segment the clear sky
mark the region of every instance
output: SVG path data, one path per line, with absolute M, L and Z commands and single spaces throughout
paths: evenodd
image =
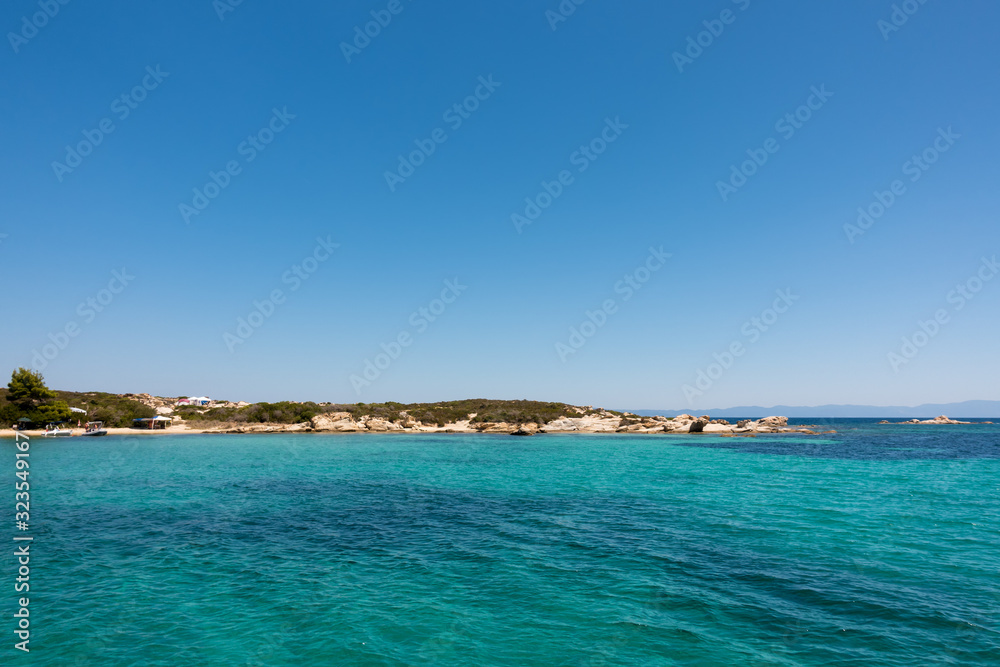
M 1000 128 L 1000 7 L 991 0 L 904 2 L 848 0 L 835 3 L 749 0 L 675 3 L 354 1 L 284 5 L 253 0 L 114 4 L 13 0 L 2 9 L 0 163 L 3 330 L 0 369 L 34 365 L 58 389 L 212 396 L 229 400 L 429 401 L 476 397 L 537 399 L 635 409 L 831 403 L 894 404 L 1000 398 L 1000 298 L 998 208 Z

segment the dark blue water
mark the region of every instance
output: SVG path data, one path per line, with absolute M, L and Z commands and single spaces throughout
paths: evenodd
M 986 458 L 994 458 L 1000 455 L 996 445 L 1000 432 L 1000 419 L 961 419 L 973 423 L 956 425 L 903 425 L 897 423 L 882 425 L 879 419 L 789 419 L 789 427 L 807 428 L 824 434 L 820 437 L 771 437 L 743 438 L 706 443 L 701 441 L 691 442 L 691 446 L 727 447 L 741 451 L 774 454 L 881 460 Z M 835 434 L 823 433 L 835 429 Z M 732 423 L 739 421 L 731 418 Z

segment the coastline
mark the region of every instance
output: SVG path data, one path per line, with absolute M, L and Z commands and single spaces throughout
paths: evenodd
M 151 430 L 147 429 L 121 428 L 105 428 L 109 435 L 165 435 L 198 434 L 205 433 L 207 429 L 192 429 L 185 426 L 179 426 L 166 429 Z M 49 439 L 44 434 L 44 430 L 34 429 L 17 431 L 7 428 L 0 430 L 0 438 L 14 438 L 16 434 L 25 435 L 33 439 Z M 58 436 L 60 437 L 83 437 L 84 429 L 80 427 L 72 428 L 72 436 Z M 51 439 L 58 439 L 56 436 Z
M 287 422 L 237 420 L 228 419 L 234 412 L 224 413 L 219 420 L 203 420 L 202 416 L 221 405 L 214 402 L 194 415 L 180 413 L 176 399 L 127 394 L 117 398 L 134 400 L 154 410 L 157 415 L 169 415 L 170 427 L 163 428 L 106 427 L 107 434 L 117 436 L 205 435 L 209 434 L 368 433 L 489 434 L 523 436 L 546 434 L 594 434 L 679 435 L 702 434 L 723 437 L 755 437 L 759 434 L 780 434 L 823 435 L 837 433 L 812 424 L 789 425 L 787 416 L 771 416 L 756 420 L 744 419 L 734 424 L 725 419 L 713 419 L 710 415 L 646 416 L 597 408 L 563 405 L 563 410 L 539 418 L 539 412 L 488 411 L 481 413 L 452 410 L 448 421 L 427 411 L 401 409 L 381 410 L 376 414 L 353 411 L 333 411 L 301 416 L 309 421 Z M 992 424 L 988 421 L 979 422 L 961 421 L 941 416 L 928 420 L 913 419 L 899 422 L 880 421 L 880 425 L 929 425 Z M 0 428 L 0 438 L 14 438 L 17 432 L 32 438 L 48 438 L 41 429 L 18 431 Z M 220 404 L 239 413 L 253 406 L 247 403 Z M 75 427 L 69 436 L 53 437 L 84 437 L 84 428 Z M 417 419 L 411 412 L 427 421 Z M 395 404 L 399 408 L 412 407 Z
M 327 434 L 372 433 L 483 434 L 529 436 L 540 434 L 571 434 L 575 433 L 612 434 L 673 434 L 678 435 L 701 434 L 728 437 L 753 437 L 760 433 L 793 433 L 813 435 L 836 433 L 832 431 L 819 432 L 805 427 L 789 427 L 787 418 L 774 416 L 754 421 L 745 420 L 733 425 L 723 419 L 685 415 L 672 418 L 624 416 L 606 412 L 596 414 L 556 419 L 546 423 L 474 422 L 475 413 L 467 419 L 440 425 L 428 425 L 404 416 L 396 420 L 372 417 L 355 418 L 350 413 L 326 413 L 313 417 L 310 421 L 292 424 L 274 423 L 241 424 L 227 423 L 195 428 L 184 422 L 162 429 L 107 428 L 108 435 L 160 436 L 165 435 L 314 433 Z M 35 429 L 18 432 L 32 438 L 46 438 L 44 431 Z M 16 432 L 11 429 L 0 429 L 0 438 L 14 438 Z M 83 437 L 83 428 L 74 428 L 70 436 L 58 437 Z

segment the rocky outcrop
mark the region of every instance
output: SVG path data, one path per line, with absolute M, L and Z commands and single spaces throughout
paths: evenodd
M 370 432 L 380 433 L 395 432 L 463 433 L 503 434 L 525 436 L 543 433 L 571 433 L 575 432 L 637 434 L 700 434 L 722 436 L 753 436 L 759 433 L 799 433 L 815 435 L 815 431 L 805 427 L 788 427 L 787 417 L 771 416 L 756 421 L 743 420 L 734 425 L 723 419 L 686 415 L 670 418 L 660 416 L 644 417 L 633 415 L 621 416 L 605 412 L 574 417 L 564 417 L 545 424 L 531 423 L 520 424 L 507 422 L 472 422 L 472 418 L 444 425 L 424 424 L 403 413 L 397 421 L 368 415 L 357 419 L 349 412 L 333 412 L 314 416 L 310 422 L 292 425 L 270 424 L 234 425 L 211 430 L 220 433 L 329 432 L 355 433 Z M 914 423 L 967 423 L 940 419 Z
M 683 420 L 679 417 L 671 421 L 669 424 L 665 425 L 663 430 L 665 433 L 682 434 L 690 433 L 690 427 L 694 420 Z
M 335 412 L 318 415 L 312 418 L 311 423 L 313 430 L 323 432 L 358 432 L 366 429 L 352 419 L 351 413 L 341 412 Z
M 544 428 L 546 432 L 582 432 L 580 431 L 603 433 L 615 433 L 621 425 L 621 418 L 610 413 L 598 413 L 598 414 L 579 417 L 557 419 L 546 424 Z
M 626 418 L 619 420 L 619 424 L 615 431 L 619 433 L 664 433 L 672 423 L 670 419 L 662 416 L 642 417 L 626 413 Z
M 361 419 L 360 425 L 366 430 L 373 432 L 379 432 L 400 431 L 404 430 L 403 426 L 399 423 L 381 418 L 366 416 Z
M 704 417 L 695 417 L 685 414 L 674 418 L 666 423 L 662 432 L 675 434 L 696 433 L 719 435 L 725 436 L 732 435 L 750 435 L 760 433 L 797 433 L 816 434 L 806 427 L 788 427 L 788 417 L 775 416 L 767 417 L 756 421 L 750 420 L 741 420 L 735 425 L 723 419 L 712 419 Z
M 630 413 L 614 413 L 601 409 L 571 408 L 568 415 L 547 423 L 475 422 L 476 414 L 470 414 L 464 419 L 449 424 L 423 423 L 404 411 L 399 412 L 397 419 L 367 415 L 359 417 L 350 412 L 332 412 L 316 415 L 308 422 L 290 425 L 276 424 L 229 424 L 207 431 L 215 433 L 275 433 L 279 432 L 374 433 L 404 432 L 417 433 L 474 433 L 528 436 L 543 433 L 691 434 L 730 437 L 753 437 L 761 433 L 794 433 L 817 434 L 807 427 L 789 427 L 787 417 L 771 416 L 756 420 L 741 420 L 735 425 L 724 419 L 713 419 L 709 416 L 679 415 L 673 418 L 661 416 L 641 416 Z M 964 423 L 941 417 L 921 423 Z
M 954 420 L 942 415 L 935 418 L 927 420 L 912 419 L 899 423 L 903 424 L 941 425 L 971 424 L 970 422 Z
M 416 430 L 421 424 L 413 419 L 403 420 L 390 421 L 384 418 L 369 416 L 365 416 L 356 421 L 350 413 L 344 412 L 336 412 L 317 415 L 311 419 L 311 429 L 318 432 L 392 432 L 408 430 Z
M 767 417 L 762 419 L 757 422 L 759 427 L 764 428 L 780 428 L 788 426 L 788 417 L 783 417 L 773 416 L 771 417 Z
M 318 403 L 319 409 L 342 410 L 315 415 L 310 421 L 297 424 L 253 424 L 234 420 L 245 419 L 250 415 L 233 414 L 234 421 L 212 424 L 211 415 L 205 418 L 205 429 L 197 429 L 198 419 L 185 423 L 174 409 L 177 399 L 158 397 L 147 394 L 125 394 L 119 396 L 141 402 L 162 415 L 170 415 L 177 430 L 214 433 L 270 433 L 293 432 L 348 433 L 380 433 L 399 432 L 422 433 L 478 433 L 526 436 L 543 433 L 694 434 L 703 434 L 707 436 L 739 436 L 752 437 L 759 433 L 816 433 L 803 426 L 789 427 L 787 417 L 771 416 L 756 420 L 741 420 L 735 425 L 724 419 L 713 419 L 710 415 L 644 416 L 633 413 L 611 412 L 599 407 L 561 405 L 563 416 L 546 423 L 474 421 L 480 417 L 474 412 L 461 417 L 452 410 L 436 413 L 458 420 L 446 424 L 435 421 L 433 416 L 423 417 L 430 421 L 424 422 L 403 410 L 396 412 L 387 404 L 376 406 Z M 203 415 L 213 408 L 238 409 L 248 407 L 248 403 L 215 401 L 199 410 Z M 539 413 L 524 411 L 518 400 L 509 413 L 497 412 L 492 414 L 517 415 L 529 418 Z M 942 416 L 933 420 L 905 422 L 927 424 L 966 424 Z M 434 415 L 433 409 L 438 404 L 428 404 L 432 409 L 429 413 L 421 403 L 417 415 Z M 376 412 L 379 416 L 360 414 L 367 411 Z
M 260 433 L 278 433 L 301 432 L 308 432 L 313 430 L 310 421 L 297 424 L 250 424 L 209 430 L 205 433 L 245 434 Z
M 689 425 L 688 432 L 691 433 L 700 433 L 705 431 L 705 427 L 710 424 L 710 420 L 703 417 L 695 420 Z
M 175 399 L 159 397 L 146 393 L 139 394 L 118 394 L 118 398 L 126 398 L 140 403 L 155 410 L 157 414 L 166 415 L 173 413 L 173 407 Z M 163 409 L 168 409 L 165 411 L 160 411 Z
M 516 425 L 505 422 L 480 422 L 473 425 L 474 431 L 481 433 L 504 434 L 510 434 L 519 428 Z

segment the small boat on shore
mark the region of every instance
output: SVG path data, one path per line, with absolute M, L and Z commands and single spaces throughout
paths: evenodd
M 59 424 L 55 423 L 49 423 L 43 433 L 43 436 L 48 437 L 64 437 L 72 435 L 72 431 L 73 430 L 59 427 L 66 422 L 60 422 Z
M 89 422 L 85 425 L 85 431 L 82 436 L 106 436 L 108 433 L 104 426 L 103 422 L 99 421 Z

